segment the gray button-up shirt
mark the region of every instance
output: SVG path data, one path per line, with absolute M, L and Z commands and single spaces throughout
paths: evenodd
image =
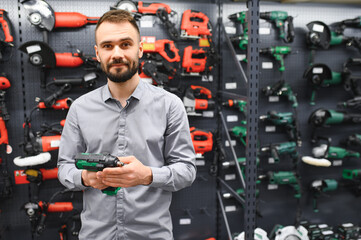
M 93 240 L 136 239 L 157 239 L 168 240 L 173 239 L 171 218 L 169 208 L 173 192 L 191 185 L 196 175 L 195 154 L 190 134 L 188 119 L 182 102 L 177 96 L 140 80 L 139 84 L 127 101 L 127 105 L 123 109 L 119 102 L 112 97 L 107 85 L 101 87 L 76 99 L 69 110 L 61 138 L 58 163 L 59 171 L 58 175 L 60 182 L 68 188 L 76 190 L 84 190 L 83 199 L 83 210 L 81 216 L 82 224 L 79 239 Z M 153 175 L 153 182 L 147 186 L 138 186 L 120 189 L 116 196 L 109 196 L 96 189 L 84 186 L 81 181 L 81 171 L 74 166 L 74 157 L 78 152 L 97 153 L 109 153 L 116 156 L 126 156 L 133 155 L 145 165 L 151 167 Z

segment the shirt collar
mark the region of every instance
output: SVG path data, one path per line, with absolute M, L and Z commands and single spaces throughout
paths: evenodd
M 144 91 L 145 91 L 144 81 L 141 79 L 139 79 L 139 82 L 136 88 L 129 98 L 128 99 L 132 98 L 132 97 L 137 99 L 140 100 L 142 96 Z M 110 99 L 114 99 L 113 98 L 110 92 L 108 84 L 106 84 L 103 88 L 102 90 L 103 100 L 105 102 Z

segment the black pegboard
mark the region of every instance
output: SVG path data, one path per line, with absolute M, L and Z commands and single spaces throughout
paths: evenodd
M 23 139 L 23 122 L 33 108 L 38 104 L 36 100 L 48 97 L 52 93 L 40 87 L 41 70 L 30 64 L 28 55 L 17 50 L 21 45 L 30 41 L 43 41 L 43 33 L 28 21 L 26 12 L 20 1 L 6 0 L 1 3 L 0 7 L 8 11 L 15 30 L 15 41 L 14 55 L 9 63 L 1 64 L 0 68 L 10 72 L 9 78 L 13 83 L 7 94 L 7 99 L 11 120 L 8 124 L 9 137 L 13 147 L 13 152 L 9 157 L 9 169 L 11 174 L 16 170 L 23 169 L 14 165 L 11 161 L 16 157 L 25 154 L 19 144 Z M 213 153 L 206 153 L 203 158 L 197 159 L 198 169 L 197 178 L 193 185 L 174 194 L 171 209 L 175 239 L 203 239 L 216 236 L 217 232 L 216 178 L 208 173 L 213 157 Z M 31 197 L 29 185 L 14 185 L 14 196 L 2 203 L 1 226 L 8 227 L 0 233 L 4 239 L 55 239 L 59 237 L 59 230 L 62 224 L 67 223 L 69 231 L 68 239 L 77 239 L 69 233 L 75 223 L 71 221 L 72 213 L 60 214 L 49 214 L 45 231 L 39 236 L 32 235 L 29 221 L 24 211 L 20 209 Z M 56 29 L 48 34 L 48 44 L 56 53 L 69 52 L 75 52 L 78 48 L 86 55 L 94 55 L 94 33 L 95 25 L 87 25 L 81 28 L 73 29 Z M 79 12 L 88 16 L 100 16 L 115 5 L 117 1 L 104 1 L 100 2 L 95 0 L 86 1 L 48 0 L 49 4 L 55 12 Z M 218 1 L 163 1 L 178 13 L 176 27 L 179 31 L 183 11 L 189 9 L 201 11 L 208 16 L 213 26 L 214 41 L 217 47 L 218 41 Z M 155 17 L 145 16 L 139 21 L 141 36 L 154 36 L 158 39 L 170 38 L 165 29 Z M 46 110 L 35 111 L 32 115 L 31 126 L 34 131 L 40 130 L 42 124 L 58 122 L 66 117 L 66 111 Z M 182 77 L 181 82 L 181 88 L 184 89 L 191 84 L 204 86 L 209 89 L 215 94 L 218 90 L 219 78 L 218 65 L 212 71 L 213 81 L 196 77 Z M 77 68 L 60 68 L 48 69 L 46 82 L 50 82 L 54 78 L 78 78 L 89 72 L 82 67 Z M 189 117 L 190 125 L 205 130 L 214 132 L 217 128 L 217 116 L 214 110 L 213 117 Z M 39 199 L 46 201 L 56 192 L 62 190 L 63 186 L 56 180 L 49 180 L 42 183 L 39 187 Z M 56 197 L 56 201 L 72 201 L 75 208 L 75 213 L 82 211 L 82 193 L 76 192 L 72 194 L 62 194 Z M 62 96 L 74 99 L 90 90 L 76 87 Z M 199 45 L 197 41 L 181 40 L 175 43 L 182 57 L 184 47 L 191 45 L 195 47 Z M 56 167 L 57 151 L 53 151 L 51 161 L 43 166 L 46 168 Z M 106 84 L 105 78 L 101 73 L 96 87 Z M 149 20 L 153 23 L 151 27 L 142 27 L 142 23 L 149 24 Z M 153 1 L 143 1 L 149 3 Z
M 275 26 L 264 20 L 260 20 L 260 28 L 264 28 L 269 30 L 269 34 L 260 34 L 259 48 L 274 46 L 288 46 L 292 47 L 292 53 L 285 57 L 285 70 L 283 77 L 291 86 L 297 97 L 299 104 L 297 110 L 301 133 L 302 145 L 298 150 L 299 156 L 310 155 L 313 146 L 310 141 L 311 137 L 311 128 L 307 122 L 309 115 L 317 108 L 337 109 L 337 103 L 353 97 L 340 87 L 321 88 L 317 93 L 316 103 L 315 107 L 310 105 L 311 88 L 302 76 L 309 63 L 309 56 L 310 52 L 306 45 L 306 24 L 312 21 L 322 21 L 328 24 L 359 16 L 360 10 L 359 5 L 333 4 L 284 4 L 265 2 L 260 2 L 260 12 L 278 10 L 288 12 L 294 19 L 296 37 L 293 43 L 285 43 L 278 39 Z M 316 179 L 334 178 L 338 180 L 342 179 L 342 168 L 359 168 L 359 159 L 343 160 L 342 166 L 325 168 L 315 167 L 299 162 L 298 167 L 301 179 L 303 194 L 300 204 L 302 213 L 301 219 L 316 223 L 326 223 L 330 226 L 336 226 L 345 222 L 353 222 L 356 226 L 360 224 L 359 220 L 360 210 L 357 205 L 359 199 L 350 192 L 340 186 L 337 191 L 329 193 L 330 197 L 319 197 L 319 213 L 313 212 L 312 203 L 312 195 L 308 189 L 311 182 Z M 276 190 L 268 190 L 268 184 L 263 182 L 257 185 L 260 193 L 258 199 L 258 209 L 263 217 L 257 218 L 257 226 L 263 228 L 269 233 L 275 224 L 295 225 L 297 201 L 293 196 L 293 189 L 289 186 L 281 186 Z M 268 98 L 261 93 L 261 89 L 276 82 L 282 78 L 276 62 L 267 56 L 260 55 L 259 114 L 263 115 L 272 109 L 281 112 L 292 112 L 291 103 L 282 97 L 276 102 L 270 102 Z M 315 57 L 315 63 L 323 63 L 329 66 L 335 72 L 342 70 L 342 65 L 349 57 L 360 58 L 360 53 L 354 48 L 341 45 L 332 47 L 328 50 L 317 50 Z M 340 140 L 360 130 L 356 125 L 337 125 L 321 130 L 317 133 L 332 138 L 332 145 L 338 146 Z M 271 124 L 260 122 L 258 131 L 260 146 L 267 144 L 288 141 L 286 133 L 277 127 L 277 132 L 266 132 L 265 127 Z M 292 170 L 291 159 L 284 157 L 279 164 L 269 164 L 267 156 L 261 156 L 258 174 L 262 175 L 268 171 Z M 245 3 L 236 3 L 224 2 L 223 7 L 223 13 L 222 17 L 224 26 L 234 27 L 227 17 L 230 14 L 247 10 Z M 233 64 L 223 66 L 223 83 L 234 82 L 234 75 L 239 76 L 237 80 L 242 82 L 243 79 L 239 71 L 234 71 Z M 360 29 L 347 29 L 344 34 L 360 37 L 361 33 Z M 273 62 L 273 69 L 262 68 L 263 62 Z M 235 48 L 237 55 L 244 55 L 245 51 Z M 357 113 L 354 109 L 346 111 Z M 244 231 L 239 230 L 235 227 L 234 232 Z M 359 75 L 359 70 L 354 72 Z M 260 29 L 260 33 L 264 32 Z

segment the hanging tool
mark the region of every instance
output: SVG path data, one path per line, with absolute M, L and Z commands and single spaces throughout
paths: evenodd
M 84 169 L 90 171 L 101 171 L 105 168 L 110 167 L 121 167 L 125 165 L 123 162 L 119 161 L 118 157 L 113 156 L 109 154 L 105 154 L 85 153 L 78 153 L 75 157 L 75 164 L 76 168 L 80 169 Z M 116 195 L 117 193 L 120 189 L 120 187 L 109 187 L 107 188 L 102 190 L 102 192 L 110 196 Z
M 52 125 L 43 124 L 41 130 L 34 133 L 31 128 L 31 114 L 37 108 L 34 108 L 29 117 L 26 118 L 23 126 L 24 130 L 24 140 L 20 144 L 26 156 L 19 156 L 14 159 L 14 164 L 20 167 L 29 166 L 33 166 L 43 164 L 51 160 L 51 156 L 49 151 L 57 150 L 59 147 L 62 128 L 64 124 L 63 121 L 51 124 Z M 45 135 L 47 134 L 53 134 L 51 135 Z
M 146 58 L 140 65 L 140 69 L 139 74 L 140 78 L 151 78 L 152 80 L 152 84 L 158 86 L 158 87 L 167 88 L 167 86 L 172 79 L 177 75 L 177 73 L 176 69 L 171 66 L 168 62 L 162 59 L 152 59 Z
M 201 130 L 194 127 L 191 127 L 190 130 L 192 141 L 196 154 L 200 154 L 203 156 L 205 152 L 209 152 L 212 151 L 213 147 L 213 136 L 212 132 L 208 131 Z
M 286 131 L 290 141 L 294 141 L 297 142 L 297 146 L 301 146 L 302 144 L 301 136 L 300 132 L 298 128 L 298 122 L 296 118 L 292 112 L 284 112 L 280 113 L 275 111 L 269 111 L 268 110 L 267 115 L 262 115 L 258 118 L 261 120 L 270 122 L 276 126 L 282 126 L 284 127 Z
M 309 240 L 308 233 L 308 232 L 305 227 L 301 226 L 303 225 L 295 226 L 283 226 L 278 224 L 274 226 L 274 227 L 269 235 L 270 239 L 279 240 L 297 239 L 298 240 Z
M 175 45 L 174 41 L 172 41 L 168 39 L 159 39 L 161 40 L 157 40 L 154 42 L 143 42 L 143 52 L 146 53 L 157 53 L 159 54 L 169 62 L 180 62 L 181 59 L 179 55 L 179 50 Z M 145 39 L 147 38 L 146 36 Z
M 184 50 L 183 56 L 182 67 L 184 70 L 184 72 L 182 72 L 182 75 L 187 76 L 195 76 L 208 75 L 215 65 L 217 61 L 217 57 L 212 53 L 208 50 L 204 50 L 203 48 L 197 49 L 193 49 L 193 47 L 191 46 L 187 46 Z
M 271 56 L 278 62 L 280 66 L 278 70 L 282 73 L 283 72 L 285 71 L 284 58 L 284 56 L 289 55 L 287 54 L 291 53 L 291 47 L 287 46 L 274 46 L 276 47 L 261 48 L 260 51 L 261 54 L 266 54 Z
M 334 31 L 329 26 L 324 23 L 320 21 L 313 21 L 309 23 L 308 22 L 307 27 L 309 31 L 306 37 L 307 44 L 311 50 L 311 56 L 310 63 L 313 63 L 314 59 L 315 50 L 320 48 L 323 49 L 328 49 L 334 45 L 339 45 L 343 43 L 347 46 L 352 46 L 356 48 L 361 52 L 361 38 L 355 37 L 351 37 L 343 35 L 343 33 L 338 30 Z
M 280 143 L 272 143 L 261 147 L 261 152 L 269 152 L 272 158 L 272 161 L 276 162 L 274 163 L 279 163 L 281 157 L 279 156 L 286 154 L 290 156 L 293 161 L 294 164 L 297 164 L 298 159 L 299 155 L 298 156 L 297 146 L 295 142 L 284 142 Z
M 11 58 L 14 45 L 14 32 L 13 27 L 7 13 L 4 9 L 0 9 L 0 23 L 4 38 L 0 38 L 0 62 L 4 62 L 9 60 Z M 6 55 L 9 57 L 4 57 Z
M 87 73 L 83 76 L 78 78 L 53 78 L 53 81 L 48 83 L 46 87 L 48 91 L 49 90 L 51 90 L 48 88 L 52 85 L 59 86 L 69 85 L 70 86 L 78 86 L 86 88 L 94 88 L 99 77 L 99 75 L 95 72 L 89 72 L 91 73 Z
M 234 108 L 238 109 L 241 113 L 246 114 L 247 110 L 246 108 L 247 106 L 247 101 L 235 99 L 227 99 L 229 100 L 224 102 L 223 101 L 222 106 L 231 107 L 229 108 Z
M 278 37 L 284 41 L 285 43 L 289 43 L 293 42 L 295 36 L 295 32 L 293 22 L 293 17 L 289 15 L 288 14 L 287 12 L 283 11 L 272 11 L 268 12 L 260 12 L 260 19 L 263 19 L 271 22 L 274 23 L 276 28 L 278 29 L 279 33 Z
M 361 16 L 358 16 L 358 17 L 351 19 L 346 19 L 339 22 L 334 23 L 331 25 L 335 27 L 335 32 L 338 34 L 343 34 L 344 30 L 349 27 L 352 28 L 361 28 Z
M 77 12 L 55 12 L 52 8 L 46 1 L 40 0 L 23 0 L 21 3 L 25 9 L 27 13 L 29 22 L 33 25 L 39 27 L 43 32 L 43 41 L 48 43 L 48 37 L 47 33 L 51 31 L 55 28 L 77 28 L 82 27 L 88 24 L 95 24 L 99 21 L 99 17 L 89 17 Z
M 209 19 L 207 15 L 199 11 L 188 9 L 183 12 L 181 26 L 181 33 L 180 37 L 184 39 L 194 39 L 207 38 L 207 36 L 211 36 L 212 34 L 212 28 Z
M 247 15 L 247 11 L 241 11 L 243 12 L 239 12 L 229 15 L 228 18 L 232 21 L 238 23 L 240 23 L 242 27 L 242 33 L 238 36 L 229 37 L 231 42 L 242 50 L 246 50 L 248 45 L 248 28 Z
M 342 172 L 343 186 L 347 187 L 348 188 L 358 197 L 361 195 L 361 169 L 343 169 Z
M 324 193 L 326 192 L 333 191 L 337 189 L 338 188 L 338 184 L 337 180 L 333 179 L 318 179 L 313 181 L 312 182 L 310 185 L 310 189 L 313 194 L 313 210 L 314 212 L 318 212 L 319 211 L 318 206 L 318 201 L 317 201 L 320 195 L 324 195 L 329 196 Z
M 360 134 L 354 133 L 356 134 L 353 134 L 349 136 L 345 140 L 341 141 L 341 144 L 345 145 L 346 147 L 350 147 L 354 146 L 357 147 L 361 147 L 361 134 Z
M 273 172 L 271 171 L 264 175 L 259 176 L 259 180 L 268 179 L 269 183 L 269 184 L 276 185 L 290 185 L 295 191 L 294 197 L 297 199 L 301 199 L 301 188 L 299 176 L 294 172 L 292 171 L 283 171 Z
M 288 83 L 286 83 L 284 79 L 282 79 L 272 85 L 267 86 L 262 89 L 262 91 L 267 97 L 272 96 L 286 96 L 289 101 L 292 102 L 292 106 L 293 108 L 297 108 L 298 107 L 298 103 L 296 95 L 293 91 L 291 87 Z
M 45 88 L 46 84 L 47 72 L 47 68 L 64 67 L 75 68 L 84 65 L 88 66 L 90 69 L 87 70 L 101 70 L 100 65 L 96 58 L 92 56 L 86 56 L 79 50 L 75 53 L 68 52 L 62 53 L 57 53 L 53 51 L 51 47 L 47 44 L 43 42 L 39 41 L 30 41 L 23 44 L 19 47 L 19 50 L 29 55 L 29 62 L 33 65 L 41 68 L 42 72 L 40 82 L 41 80 L 41 87 Z
M 360 157 L 360 153 L 354 151 L 339 147 L 333 146 L 329 146 L 329 144 L 322 144 L 318 146 L 313 148 L 312 151 L 314 157 L 318 158 L 337 159 L 354 158 L 358 158 Z
M 212 94 L 210 90 L 202 86 L 192 85 L 190 85 L 186 90 L 183 98 L 183 102 L 186 109 L 187 114 L 191 116 L 202 116 L 202 114 L 200 111 L 208 110 L 212 110 L 215 106 L 215 102 L 212 98 Z
M 237 137 L 241 143 L 245 146 L 246 146 L 247 129 L 247 127 L 245 126 L 236 126 L 232 127 L 229 131 L 233 136 Z
M 176 40 L 180 39 L 179 33 L 175 27 L 175 23 L 170 20 L 169 17 L 173 18 L 178 14 L 170 8 L 170 6 L 164 3 L 145 3 L 142 1 L 120 0 L 113 6 L 109 8 L 114 9 L 121 9 L 126 10 L 132 13 L 135 19 L 138 20 L 144 15 L 154 15 L 158 17 L 165 26 L 171 39 Z

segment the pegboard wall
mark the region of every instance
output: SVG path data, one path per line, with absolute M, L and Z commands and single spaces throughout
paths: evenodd
M 271 122 L 259 120 L 258 136 L 259 142 L 259 155 L 257 192 L 257 217 L 256 226 L 265 230 L 269 235 L 275 225 L 289 226 L 307 222 L 313 224 L 325 224 L 334 229 L 344 223 L 351 223 L 359 227 L 361 210 L 356 203 L 360 200 L 346 184 L 342 176 L 343 169 L 356 169 L 360 167 L 359 157 L 350 157 L 331 159 L 331 167 L 319 167 L 307 164 L 301 160 L 303 156 L 312 156 L 312 149 L 326 142 L 322 139 L 315 143 L 311 142 L 313 129 L 308 122 L 310 115 L 317 109 L 321 108 L 329 110 L 345 111 L 349 114 L 359 114 L 358 110 L 350 108 L 340 108 L 338 104 L 354 97 L 351 93 L 344 90 L 342 84 L 336 86 L 320 87 L 317 91 L 314 105 L 309 104 L 313 88 L 304 76 L 304 72 L 310 67 L 310 49 L 306 41 L 308 31 L 307 24 L 313 21 L 321 21 L 328 25 L 360 16 L 360 6 L 334 4 L 280 4 L 260 1 L 260 13 L 274 11 L 285 11 L 292 17 L 295 30 L 294 42 L 286 43 L 280 39 L 274 23 L 263 19 L 259 19 L 259 49 L 281 46 L 290 47 L 291 52 L 284 55 L 285 67 L 283 73 L 278 70 L 280 66 L 278 61 L 270 55 L 260 53 L 259 62 L 260 75 L 258 112 L 261 117 L 272 111 L 279 113 L 292 113 L 298 121 L 302 144 L 295 147 L 293 153 L 298 155 L 296 165 L 292 159 L 291 154 L 281 154 L 278 162 L 268 151 L 262 151 L 262 148 L 283 143 L 296 141 L 289 139 L 284 128 Z M 230 45 L 226 42 L 233 37 L 241 35 L 243 31 L 240 22 L 236 23 L 227 18 L 232 14 L 248 10 L 245 6 L 239 3 L 225 2 L 222 6 L 222 23 L 225 34 L 222 34 L 222 52 L 223 56 L 221 89 L 228 93 L 235 93 L 245 95 L 245 89 L 241 87 L 247 84 L 246 80 L 233 58 L 238 59 L 245 72 L 248 64 L 241 60 L 247 58 L 247 50 L 242 50 L 238 44 Z M 326 50 L 320 49 L 315 51 L 313 64 L 322 63 L 328 66 L 334 72 L 342 72 L 344 63 L 350 58 L 360 59 L 360 52 L 356 48 L 342 44 L 333 46 Z M 346 147 L 340 143 L 349 136 L 359 132 L 359 124 L 337 124 L 316 130 L 316 135 L 325 138 L 331 138 L 331 146 Z M 223 201 L 232 235 L 243 230 L 242 225 L 244 210 L 235 198 L 228 198 Z M 267 178 L 272 174 L 281 171 L 296 172 L 299 176 L 301 197 L 295 198 L 295 191 L 290 184 L 286 185 L 269 182 Z M 298 107 L 292 107 L 293 103 L 285 96 L 266 96 L 262 90 L 268 86 L 272 86 L 282 79 L 288 84 L 297 98 Z M 318 193 L 313 192 L 311 186 L 312 181 L 332 179 L 337 181 L 338 185 L 334 191 Z M 234 189 L 240 188 L 241 184 L 235 173 L 234 169 L 227 168 L 221 174 L 222 179 L 232 178 L 226 181 Z M 241 118 L 235 113 L 225 109 L 229 127 L 238 125 Z M 360 38 L 361 34 L 360 28 L 345 28 L 344 36 L 354 36 Z M 353 75 L 360 76 L 360 66 L 351 69 Z M 317 211 L 313 206 L 315 194 L 319 194 Z M 360 152 L 359 147 L 347 148 L 346 150 Z M 222 237 L 227 239 L 226 228 L 224 224 Z M 242 147 L 241 143 L 234 141 L 236 150 Z M 237 156 L 244 156 L 244 152 L 240 151 Z M 229 193 L 226 188 L 222 191 Z M 231 152 L 228 146 L 227 151 Z
M 337 102 L 349 100 L 350 95 L 339 86 L 322 87 L 317 91 L 316 105 L 309 104 L 312 88 L 303 77 L 304 71 L 309 67 L 310 51 L 306 44 L 307 24 L 312 21 L 321 21 L 328 24 L 360 16 L 360 6 L 323 4 L 283 4 L 260 2 L 260 11 L 285 11 L 294 18 L 295 38 L 292 43 L 285 43 L 278 39 L 277 31 L 272 23 L 260 19 L 259 49 L 274 46 L 291 46 L 291 53 L 285 55 L 285 71 L 281 75 L 278 64 L 270 55 L 260 55 L 260 72 L 258 114 L 264 115 L 271 111 L 296 113 L 303 144 L 297 147 L 298 159 L 296 166 L 288 155 L 282 155 L 278 163 L 266 152 L 260 152 L 257 175 L 264 176 L 271 172 L 296 170 L 300 178 L 302 198 L 294 198 L 294 191 L 290 186 L 273 184 L 263 178 L 257 185 L 257 218 L 256 225 L 270 233 L 276 224 L 286 225 L 296 225 L 299 219 L 318 224 L 324 223 L 334 227 L 347 222 L 360 225 L 360 214 L 359 199 L 342 184 L 342 168 L 359 169 L 359 157 L 334 161 L 330 167 L 316 167 L 301 162 L 302 156 L 310 156 L 316 144 L 311 143 L 312 129 L 308 122 L 309 115 L 318 108 L 337 109 Z M 220 58 L 209 76 L 178 76 L 169 83 L 182 99 L 185 91 L 190 85 L 202 86 L 211 91 L 217 107 L 200 112 L 200 116 L 189 115 L 190 126 L 213 134 L 213 150 L 197 157 L 197 177 L 192 186 L 174 193 L 171 209 L 175 239 L 180 240 L 216 238 L 228 239 L 227 226 L 233 236 L 243 231 L 246 224 L 244 220 L 246 205 L 230 193 L 232 189 L 244 199 L 244 194 L 236 190 L 243 189 L 239 172 L 245 168 L 242 163 L 238 169 L 234 164 L 234 157 L 246 157 L 245 136 L 233 136 L 235 127 L 245 127 L 247 109 L 237 110 L 222 105 L 230 99 L 246 100 L 248 82 L 247 63 L 239 60 L 247 58 L 247 52 L 229 43 L 229 38 L 240 33 L 240 25 L 229 20 L 228 15 L 247 10 L 246 3 L 223 1 L 162 1 L 178 14 L 172 18 L 179 30 L 183 12 L 188 9 L 200 11 L 207 15 L 212 25 L 213 40 Z M 5 100 L 11 119 L 6 122 L 12 151 L 7 154 L 1 149 L 2 167 L 7 168 L 12 184 L 12 195 L 0 201 L 0 239 L 60 239 L 59 231 L 63 229 L 68 239 L 77 239 L 76 234 L 80 226 L 78 215 L 82 208 L 82 192 L 68 192 L 52 196 L 65 188 L 55 178 L 35 184 L 15 184 L 14 170 L 39 169 L 50 169 L 56 167 L 57 151 L 51 151 L 51 161 L 36 167 L 20 167 L 13 164 L 13 159 L 25 154 L 21 143 L 25 141 L 23 123 L 37 104 L 54 93 L 41 87 L 42 69 L 29 63 L 29 56 L 18 48 L 30 41 L 43 41 L 43 33 L 29 22 L 26 11 L 20 0 L 2 0 L 0 8 L 6 10 L 13 26 L 14 44 L 11 59 L 0 63 L 0 73 L 4 72 L 12 84 L 6 91 Z M 94 24 L 79 28 L 69 29 L 56 29 L 48 33 L 48 45 L 57 53 L 81 51 L 85 56 L 94 56 Z M 24 210 L 25 203 L 51 200 L 73 202 L 74 211 L 62 213 L 49 213 L 45 223 L 45 230 L 39 235 L 34 234 L 29 219 Z M 118 1 L 85 1 L 47 0 L 55 12 L 78 12 L 90 17 L 99 17 Z M 335 72 L 342 71 L 343 63 L 350 58 L 361 58 L 357 49 L 340 44 L 327 50 L 317 50 L 313 62 L 326 64 Z M 46 70 L 48 84 L 55 79 L 78 79 L 89 73 L 96 72 L 96 87 L 104 85 L 106 80 L 102 73 L 88 67 L 81 66 L 74 68 L 52 68 Z M 41 109 L 32 113 L 31 128 L 34 132 L 41 131 L 44 124 L 51 125 L 65 119 L 67 110 Z M 260 121 L 258 130 L 260 147 L 289 141 L 283 128 Z M 139 21 L 141 36 L 154 36 L 158 39 L 171 39 L 159 19 L 153 16 L 143 16 Z M 292 108 L 292 103 L 283 96 L 266 97 L 260 90 L 282 79 L 289 84 L 298 100 L 298 108 Z M 358 132 L 358 125 L 346 124 L 317 130 L 318 135 L 331 138 L 332 147 L 349 135 Z M 318 200 L 318 212 L 313 211 L 313 193 L 310 189 L 311 182 L 320 179 L 336 179 L 339 183 L 337 190 L 327 193 L 328 197 L 321 194 Z M 200 48 L 197 40 L 180 40 L 175 42 L 182 58 L 186 47 Z M 75 86 L 60 97 L 75 99 L 92 89 Z M 345 29 L 345 35 L 361 37 L 360 29 Z M 222 209 L 228 221 L 226 226 Z M 180 62 L 176 69 L 182 71 Z M 357 114 L 357 110 L 346 110 Z M 40 191 L 35 195 L 36 187 Z M 220 154 L 221 147 L 225 154 Z M 218 147 L 215 139 L 219 139 Z

